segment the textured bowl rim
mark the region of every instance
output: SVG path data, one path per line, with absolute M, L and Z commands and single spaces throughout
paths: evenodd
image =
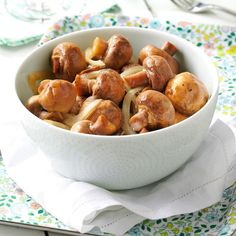
M 81 31 L 77 31 L 60 36 L 47 42 L 43 45 L 35 49 L 26 56 L 19 66 L 15 75 L 14 86 L 15 93 L 17 101 L 20 107 L 22 107 L 26 115 L 32 116 L 33 119 L 36 119 L 36 122 L 39 122 L 46 127 L 60 133 L 77 137 L 84 137 L 92 139 L 101 139 L 105 140 L 116 139 L 124 139 L 122 140 L 133 138 L 131 139 L 142 138 L 146 136 L 152 136 L 153 134 L 167 132 L 172 129 L 182 126 L 189 123 L 193 119 L 201 113 L 204 112 L 217 97 L 218 96 L 219 84 L 218 74 L 216 69 L 213 63 L 209 57 L 199 48 L 190 42 L 178 36 L 165 32 L 153 29 L 149 29 L 136 27 L 117 26 L 115 27 L 102 27 L 98 28 L 86 29 Z M 18 95 L 17 88 L 17 81 L 19 76 L 19 72 L 24 66 L 26 60 L 32 55 L 37 52 L 39 48 L 46 47 L 56 42 L 74 35 L 86 34 L 87 32 L 96 31 L 109 31 L 114 30 L 119 31 L 117 30 L 138 31 L 148 31 L 168 37 L 171 40 L 178 41 L 183 44 L 183 43 L 187 45 L 195 52 L 202 55 L 201 56 L 210 67 L 209 68 L 214 76 L 212 77 L 213 83 L 211 95 L 206 104 L 198 111 L 191 116 L 184 120 L 176 124 L 157 130 L 145 133 L 138 134 L 122 135 L 98 135 L 79 133 L 73 132 L 69 130 L 62 129 L 47 123 L 41 120 L 30 112 L 27 109 L 22 103 Z

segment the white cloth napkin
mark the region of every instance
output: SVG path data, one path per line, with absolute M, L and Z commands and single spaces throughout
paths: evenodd
M 137 189 L 122 191 L 108 191 L 93 185 L 87 183 L 74 181 L 61 176 L 52 170 L 50 164 L 42 153 L 32 141 L 26 135 L 21 125 L 14 123 L 10 123 L 6 125 L 1 129 L 0 142 L 0 146 L 7 170 L 9 174 L 22 189 L 44 207 L 49 212 L 67 225 L 78 230 L 83 233 L 87 232 L 93 229 L 109 233 L 114 233 L 119 235 L 124 233 L 133 226 L 146 218 L 155 219 L 167 217 L 183 213 L 189 213 L 206 207 L 218 202 L 221 198 L 224 189 L 231 185 L 236 179 L 236 168 L 235 139 L 234 135 L 229 127 L 218 119 L 211 127 L 207 136 L 197 151 L 189 161 L 177 171 L 168 177 L 156 183 Z

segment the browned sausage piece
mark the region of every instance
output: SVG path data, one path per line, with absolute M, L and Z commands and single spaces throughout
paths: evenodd
M 131 88 L 135 88 L 141 86 L 147 86 L 148 84 L 148 80 L 144 67 L 138 64 L 131 63 L 129 64 L 128 64 L 123 67 L 122 68 L 122 73 L 120 74 L 124 81 L 128 89 L 127 90 Z
M 161 50 L 162 50 L 168 53 L 169 55 L 173 56 L 177 51 L 177 50 L 176 46 L 171 43 L 172 42 L 166 41 L 161 48 Z

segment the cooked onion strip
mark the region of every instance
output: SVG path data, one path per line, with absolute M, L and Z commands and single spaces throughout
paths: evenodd
M 64 116 L 63 123 L 68 126 L 71 127 L 77 122 L 78 122 L 78 115 L 76 115 L 69 113 L 65 113 Z
M 133 66 L 127 69 L 120 74 L 122 78 L 126 78 L 125 77 L 130 75 L 133 74 L 134 74 L 143 70 L 144 70 L 144 67 L 140 65 L 135 65 L 137 66 Z
M 101 60 L 92 60 L 92 47 L 91 49 L 90 47 L 86 49 L 85 52 L 85 58 L 86 62 L 90 64 L 90 65 L 97 66 L 101 66 L 101 67 L 105 66 L 105 63 Z
M 122 106 L 122 111 L 124 120 L 122 128 L 124 132 L 124 134 L 136 134 L 131 128 L 129 124 L 130 114 L 130 110 L 131 102 L 135 100 L 136 94 L 136 93 L 140 92 L 143 88 L 144 87 L 139 87 L 132 89 L 127 92 L 124 98 Z
M 60 122 L 55 121 L 51 120 L 47 120 L 45 119 L 44 121 L 50 124 L 63 129 L 69 130 L 71 128 L 66 125 Z
M 100 103 L 101 103 L 102 99 L 97 99 L 87 104 L 87 102 L 85 101 L 82 106 L 79 114 L 78 115 L 68 114 L 70 113 L 64 114 L 64 118 L 63 123 L 71 128 L 76 122 L 88 119 L 97 108 Z
M 28 83 L 34 95 L 38 94 L 38 87 L 40 82 L 47 79 L 52 79 L 52 74 L 50 72 L 46 71 L 35 71 L 37 72 L 33 72 L 28 75 Z
M 96 71 L 92 71 L 88 73 L 81 74 L 80 77 L 87 79 L 96 79 L 99 74 L 101 71 L 102 70 L 98 70 Z
M 85 120 L 95 111 L 100 103 L 101 103 L 102 99 L 95 99 L 95 100 L 89 103 L 90 104 L 86 104 L 87 102 L 85 101 L 82 106 L 79 114 L 78 115 L 78 121 Z

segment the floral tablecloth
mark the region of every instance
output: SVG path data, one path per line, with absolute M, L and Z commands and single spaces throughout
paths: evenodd
M 82 16 L 66 17 L 53 24 L 44 35 L 39 43 L 39 46 L 54 38 L 74 31 L 97 27 L 108 26 L 131 26 L 155 29 L 168 32 L 177 35 L 190 41 L 208 54 L 217 68 L 220 80 L 220 86 L 219 97 L 217 105 L 216 114 L 228 124 L 236 134 L 236 27 L 221 26 L 215 25 L 193 24 L 186 22 L 181 22 L 174 24 L 169 21 L 161 22 L 157 19 L 152 19 L 136 17 L 131 18 L 123 15 L 113 15 L 109 14 L 91 15 L 87 14 Z M 159 220 L 146 220 L 135 226 L 127 232 L 127 235 L 158 235 L 162 236 L 175 235 L 230 235 L 236 228 L 236 183 L 224 191 L 221 201 L 214 205 L 196 212 L 171 217 Z M 41 206 L 28 196 L 7 176 L 2 159 L 0 159 L 0 220 L 16 222 L 47 227 L 57 229 L 73 230 L 63 224 L 44 210 Z

